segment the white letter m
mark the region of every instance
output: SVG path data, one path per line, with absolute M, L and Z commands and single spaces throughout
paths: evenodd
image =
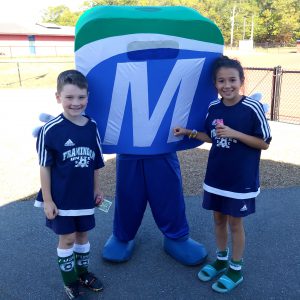
M 149 112 L 148 91 L 147 62 L 139 62 L 119 63 L 117 67 L 115 81 L 113 89 L 111 105 L 103 143 L 107 145 L 117 145 L 119 139 L 128 93 L 129 87 L 131 87 L 131 92 L 133 123 L 133 147 L 150 147 L 161 125 L 162 121 L 175 93 L 179 85 L 179 89 L 169 131 L 168 142 L 178 141 L 178 138 L 175 139 L 172 133 L 172 128 L 177 125 L 185 127 L 187 123 L 191 107 L 195 94 L 205 58 L 197 59 L 182 59 L 177 61 L 163 89 L 151 116 Z

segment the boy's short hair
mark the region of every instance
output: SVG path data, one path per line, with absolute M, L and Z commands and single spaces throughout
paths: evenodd
M 65 85 L 67 84 L 71 84 L 75 85 L 81 89 L 85 89 L 88 90 L 88 83 L 86 77 L 80 72 L 76 70 L 67 70 L 60 73 L 57 78 L 57 92 L 60 93 Z

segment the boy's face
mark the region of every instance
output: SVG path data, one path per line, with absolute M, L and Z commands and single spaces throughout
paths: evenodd
M 65 116 L 70 119 L 73 119 L 79 116 L 81 116 L 85 109 L 87 105 L 88 101 L 88 94 L 86 89 L 81 89 L 77 86 L 72 84 L 65 84 L 60 93 L 56 93 L 56 95 L 57 103 L 61 103 L 64 111 Z

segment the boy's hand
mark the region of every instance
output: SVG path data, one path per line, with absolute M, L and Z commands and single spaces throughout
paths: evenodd
M 175 127 L 173 130 L 174 136 L 188 135 L 187 134 L 187 129 L 179 127 Z
M 97 206 L 101 205 L 104 199 L 103 193 L 102 192 L 97 194 L 96 193 L 95 200 L 95 205 Z
M 44 210 L 46 217 L 50 220 L 54 219 L 58 214 L 58 210 L 57 207 L 53 201 L 49 202 L 44 202 Z

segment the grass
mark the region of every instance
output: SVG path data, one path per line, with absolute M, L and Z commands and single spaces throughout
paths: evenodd
M 52 57 L 21 57 L 9 59 L 5 58 L 0 58 L 0 88 L 45 88 L 50 88 L 55 86 L 57 74 L 66 69 L 75 68 L 74 56 L 62 56 Z M 241 52 L 234 50 L 225 50 L 225 54 L 231 57 L 239 59 L 244 67 L 255 67 L 272 68 L 279 65 L 286 70 L 300 70 L 300 53 L 296 53 L 296 47 L 294 48 L 286 48 L 284 52 L 280 47 L 282 53 L 275 49 L 268 49 L 268 51 L 263 51 Z
M 233 51 L 229 50 L 224 53 L 233 58 L 238 58 L 241 62 L 244 67 L 253 67 L 268 68 L 272 68 L 280 65 L 283 69 L 287 69 L 296 70 L 300 71 L 300 53 L 292 52 L 285 52 L 281 53 L 271 52 L 263 52 L 257 51 L 249 52 L 245 52 Z
M 55 88 L 57 75 L 63 70 L 75 68 L 74 56 L 63 56 L 59 57 L 28 57 L 9 59 L 0 58 L 0 88 L 5 89 L 28 88 Z M 280 65 L 283 70 L 293 70 L 300 71 L 300 54 L 288 48 L 286 50 L 279 53 L 274 50 L 269 49 L 268 52 L 255 51 L 249 52 L 241 52 L 234 50 L 226 50 L 225 54 L 231 57 L 239 59 L 244 67 L 273 68 Z M 295 88 L 300 85 L 300 73 L 296 74 L 289 74 L 285 73 L 282 80 L 280 111 L 280 120 L 300 124 L 300 103 L 299 94 Z M 264 95 L 262 102 L 271 105 L 273 75 L 272 70 L 263 71 L 263 70 L 246 71 L 245 93 L 246 95 L 259 91 Z
M 6 60 L 0 59 L 0 88 L 47 88 L 55 87 L 57 75 L 61 72 L 67 69 L 71 69 L 75 68 L 75 64 L 73 55 L 68 57 L 64 56 L 62 57 L 37 57 L 33 58 L 29 57 L 17 58 Z
M 74 56 L 28 57 L 22 57 L 9 59 L 0 57 L 0 88 L 5 89 L 28 88 L 55 88 L 57 75 L 63 70 L 75 68 Z M 266 49 L 260 48 L 250 52 L 240 52 L 236 50 L 225 49 L 225 54 L 233 58 L 239 59 L 244 67 L 269 68 L 273 68 L 280 65 L 284 71 L 291 70 L 295 70 L 300 72 L 300 53 L 297 53 L 296 47 L 291 48 L 270 48 Z M 285 73 L 282 82 L 281 93 L 280 114 L 281 120 L 300 123 L 300 103 L 299 94 L 295 87 L 300 85 L 300 73 L 296 74 L 289 74 Z M 272 86 L 273 75 L 271 70 L 266 71 L 260 70 L 246 71 L 245 94 L 249 94 L 259 91 L 264 95 L 263 102 L 268 103 L 271 108 Z

